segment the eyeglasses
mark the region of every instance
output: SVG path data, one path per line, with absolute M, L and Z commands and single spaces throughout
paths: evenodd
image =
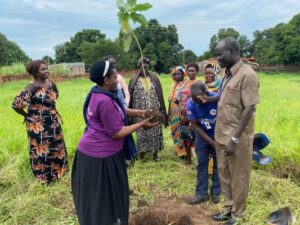
M 196 72 L 196 70 L 188 70 L 188 72 Z

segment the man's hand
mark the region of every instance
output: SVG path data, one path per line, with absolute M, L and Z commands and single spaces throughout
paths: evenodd
M 216 145 L 214 140 L 210 138 L 208 142 L 214 149 L 216 149 Z
M 197 97 L 203 104 L 207 103 L 208 99 L 209 98 L 205 95 L 198 95 Z
M 235 153 L 236 145 L 238 144 L 233 143 L 233 142 L 231 139 L 230 141 L 226 146 L 224 152 L 225 156 L 230 156 L 234 154 Z

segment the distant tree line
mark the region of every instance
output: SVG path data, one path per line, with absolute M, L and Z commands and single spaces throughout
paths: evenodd
M 29 58 L 21 49 L 16 43 L 8 40 L 4 34 L 0 33 L 0 66 L 5 66 L 10 65 L 17 62 L 27 62 L 30 60 Z
M 239 41 L 241 49 L 241 57 L 255 57 L 260 64 L 269 65 L 300 65 L 300 13 L 294 16 L 287 24 L 281 23 L 277 25 L 273 28 L 266 29 L 262 31 L 257 31 L 253 32 L 254 38 L 252 42 L 249 41 L 246 36 L 240 34 L 232 28 L 225 29 L 223 28 L 219 30 L 218 34 L 212 36 L 210 41 L 209 50 L 202 55 L 197 59 L 201 60 L 206 59 L 215 56 L 214 50 L 218 41 L 226 37 L 231 36 L 235 38 Z
M 95 60 L 102 59 L 107 55 L 114 55 L 118 61 L 118 65 L 119 69 L 132 69 L 136 68 L 136 64 L 140 56 L 137 44 L 133 41 L 127 54 L 121 47 L 118 39 L 113 41 L 107 38 L 100 30 L 86 29 L 77 33 L 68 41 L 55 47 L 56 58 L 56 62 L 71 62 L 84 61 L 88 68 Z M 193 62 L 197 60 L 197 56 L 192 50 L 184 50 L 182 45 L 179 43 L 177 31 L 175 25 L 170 25 L 166 27 L 162 26 L 157 20 L 153 19 L 149 21 L 149 25 L 147 29 L 141 26 L 135 29 L 135 33 L 143 50 L 145 56 L 149 58 L 155 70 L 161 72 L 167 71 L 171 65 L 183 64 L 184 63 Z
M 241 34 L 232 28 L 221 28 L 216 35 L 211 36 L 209 47 L 201 56 L 197 56 L 192 50 L 185 50 L 179 41 L 176 25 L 162 26 L 156 19 L 150 19 L 148 29 L 141 26 L 134 29 L 134 31 L 139 41 L 145 56 L 149 58 L 154 69 L 159 72 L 165 72 L 169 70 L 172 65 L 185 64 L 210 58 L 215 57 L 215 48 L 219 40 L 230 36 L 236 38 L 241 45 L 241 57 L 255 57 L 260 64 L 269 65 L 300 65 L 300 13 L 296 15 L 286 24 L 281 23 L 272 28 L 253 32 L 254 38 L 251 42 L 246 36 Z M 127 54 L 125 53 L 118 39 L 114 40 L 108 39 L 100 30 L 90 29 L 85 29 L 72 36 L 70 40 L 55 47 L 55 59 L 45 55 L 42 59 L 50 63 L 73 62 L 83 62 L 88 67 L 95 61 L 103 58 L 108 55 L 114 55 L 118 61 L 118 69 L 132 69 L 136 68 L 136 63 L 140 55 L 137 44 L 133 41 Z M 9 65 L 15 62 L 27 62 L 29 58 L 16 43 L 8 40 L 4 35 L 0 33 L 0 66 Z

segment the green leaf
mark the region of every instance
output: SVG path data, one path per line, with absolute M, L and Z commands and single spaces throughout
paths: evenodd
M 129 24 L 129 20 L 123 20 L 121 24 L 121 32 L 123 33 L 127 33 L 130 27 Z
M 118 15 L 119 19 L 119 23 L 121 26 L 121 32 L 123 33 L 127 33 L 130 27 L 129 22 L 129 14 L 122 12 L 124 11 L 119 11 Z
M 129 12 L 131 7 L 128 2 L 125 4 L 125 8 L 126 12 Z
M 139 23 L 147 28 L 148 27 L 148 23 L 146 17 L 141 14 L 136 13 L 132 13 L 130 16 L 130 17 L 134 23 L 138 22 Z
M 125 5 L 126 4 L 122 1 L 124 0 L 116 0 L 117 7 L 121 10 L 122 9 L 124 9 Z
M 128 4 L 130 7 L 134 7 L 136 4 L 136 0 L 128 0 Z
M 131 45 L 132 41 L 131 33 L 128 33 L 121 39 L 123 48 L 125 52 L 128 52 Z
M 138 11 L 145 11 L 153 7 L 152 6 L 150 3 L 145 3 L 143 4 L 137 4 L 137 5 L 133 7 L 133 9 L 135 12 Z

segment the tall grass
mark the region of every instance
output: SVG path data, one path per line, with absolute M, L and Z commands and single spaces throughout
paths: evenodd
M 72 74 L 72 70 L 68 67 L 64 65 L 60 64 L 54 64 L 49 66 L 49 73 L 51 74 L 64 76 L 65 75 L 70 75 Z
M 6 66 L 0 67 L 0 75 L 23 75 L 27 73 L 26 70 L 25 65 L 21 63 L 16 63 L 10 66 Z M 53 75 L 59 75 L 63 76 L 64 75 L 68 75 L 72 74 L 72 73 L 71 69 L 61 64 L 54 64 L 49 66 L 49 73 Z
M 0 67 L 0 75 L 21 75 L 26 74 L 26 70 L 24 64 L 22 63 L 16 63 L 10 66 L 6 66 Z
M 272 75 L 260 74 L 261 96 L 261 104 L 258 105 L 256 115 L 256 132 L 266 132 L 272 143 L 263 151 L 274 159 L 272 164 L 266 167 L 262 167 L 255 164 L 251 179 L 251 187 L 248 199 L 248 214 L 244 225 L 251 225 L 262 224 L 272 210 L 285 206 L 291 207 L 299 222 L 300 218 L 300 188 L 293 180 L 291 174 L 285 179 L 281 179 L 273 175 L 274 171 L 294 172 L 299 168 L 300 160 L 299 125 L 300 115 L 299 94 L 300 74 L 284 74 Z M 77 221 L 70 191 L 70 175 L 68 174 L 60 181 L 49 187 L 44 186 L 36 182 L 32 176 L 29 164 L 28 146 L 25 127 L 20 116 L 13 112 L 10 106 L 13 98 L 26 85 L 26 81 L 18 82 L 0 85 L 1 96 L 0 101 L 0 115 L 1 121 L 0 140 L 0 224 L 77 224 Z M 174 156 L 175 150 L 173 146 L 169 131 L 164 129 L 164 139 L 166 147 L 161 154 L 163 159 L 161 163 L 153 163 L 149 155 L 147 164 L 137 161 L 135 167 L 129 169 L 129 175 L 130 185 L 135 194 L 131 199 L 131 212 L 139 210 L 139 205 L 141 201 L 151 205 L 155 196 L 162 195 L 185 197 L 194 194 L 196 175 L 195 164 L 191 167 L 184 166 L 181 161 Z M 79 139 L 84 129 L 84 122 L 82 116 L 82 105 L 87 92 L 92 85 L 90 81 L 81 79 L 59 83 L 58 88 L 60 92 L 57 107 L 64 121 L 63 128 L 66 143 L 70 161 L 71 163 Z M 160 77 L 163 87 L 166 100 L 172 80 L 165 75 Z M 212 213 L 222 208 L 221 204 L 217 205 L 205 204 Z

